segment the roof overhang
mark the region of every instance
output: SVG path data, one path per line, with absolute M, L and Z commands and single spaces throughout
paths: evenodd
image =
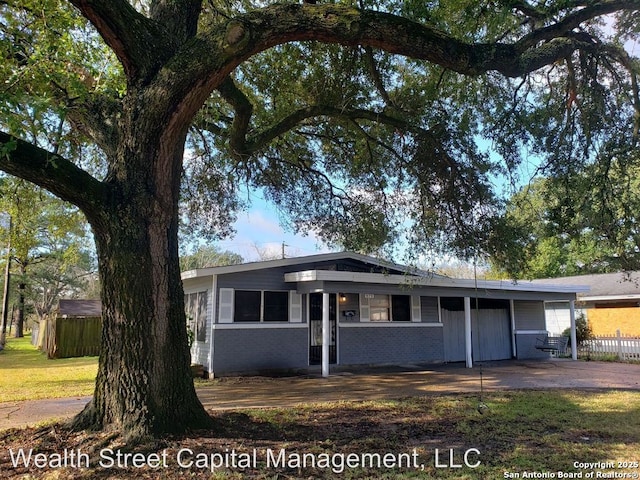
M 301 283 L 310 282 L 329 282 L 352 283 L 413 287 L 428 287 L 472 290 L 487 290 L 509 292 L 530 292 L 571 295 L 589 291 L 589 287 L 582 285 L 564 285 L 540 284 L 529 282 L 518 282 L 503 280 L 496 281 L 490 280 L 460 279 L 437 277 L 428 277 L 409 275 L 390 275 L 371 273 L 318 270 L 309 270 L 305 271 L 295 272 L 284 274 L 285 281 Z
M 251 262 L 233 265 L 204 268 L 185 271 L 180 274 L 183 280 L 222 274 L 247 272 L 271 268 L 287 267 L 305 263 L 345 260 L 353 260 L 377 266 L 383 269 L 397 270 L 408 273 L 416 273 L 416 269 L 360 254 L 353 252 L 336 252 L 321 254 L 265 261 Z
M 579 296 L 579 301 L 584 302 L 604 302 L 609 301 L 611 302 L 629 300 L 640 300 L 640 294 L 630 294 L 626 295 L 611 295 L 589 296 Z

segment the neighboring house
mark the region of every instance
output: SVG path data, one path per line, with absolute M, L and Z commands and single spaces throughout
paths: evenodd
M 49 358 L 62 358 L 99 355 L 101 338 L 101 300 L 77 300 L 61 299 L 57 308 L 51 317 L 39 322 L 32 335 L 38 340 L 36 346 L 46 352 Z
M 483 281 L 450 279 L 353 253 L 332 253 L 304 257 L 193 270 L 182 273 L 188 317 L 194 334 L 192 361 L 203 364 L 210 375 L 256 372 L 276 369 L 291 370 L 304 369 L 321 364 L 323 374 L 328 374 L 328 364 L 362 365 L 465 361 L 469 367 L 476 361 L 541 357 L 550 355 L 535 348 L 536 339 L 545 333 L 544 302 L 552 300 L 574 300 L 583 287 L 512 283 L 508 281 Z
M 605 336 L 614 335 L 618 329 L 624 335 L 640 336 L 640 271 L 587 275 L 537 280 L 533 283 L 546 283 L 560 285 L 570 285 L 579 284 L 590 286 L 590 291 L 578 293 L 577 313 L 583 313 L 595 336 Z M 547 317 L 547 330 L 560 332 L 569 327 L 569 315 L 568 302 L 548 302 L 545 306 Z

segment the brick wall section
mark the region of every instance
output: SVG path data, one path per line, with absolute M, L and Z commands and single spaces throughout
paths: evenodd
M 339 334 L 339 362 L 344 365 L 357 364 L 419 363 L 424 362 L 442 362 L 444 358 L 442 328 L 436 327 L 397 327 L 385 326 L 383 327 L 375 327 L 341 328 Z
M 275 329 L 260 328 L 256 329 L 217 329 L 214 336 L 214 375 L 225 374 L 237 372 L 255 372 L 269 370 L 306 368 L 308 364 L 308 332 L 307 328 Z
M 629 336 L 640 336 L 640 308 L 636 307 L 628 307 L 626 308 L 596 308 L 587 310 L 587 314 L 588 322 L 591 327 L 593 334 L 597 336 L 608 336 L 616 334 L 616 330 L 620 330 L 621 334 Z

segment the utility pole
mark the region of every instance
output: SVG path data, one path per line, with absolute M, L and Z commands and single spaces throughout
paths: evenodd
M 7 253 L 5 273 L 4 279 L 3 300 L 2 323 L 2 329 L 0 335 L 0 350 L 2 350 L 6 343 L 6 336 L 8 312 L 9 289 L 10 277 L 11 249 L 12 218 L 9 215 L 9 239 L 7 245 Z
M 287 258 L 285 256 L 285 247 L 287 246 L 283 240 L 282 244 L 281 253 L 281 258 L 283 259 Z

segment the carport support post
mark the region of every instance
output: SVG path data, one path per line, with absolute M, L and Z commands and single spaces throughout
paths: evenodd
M 328 293 L 323 293 L 322 304 L 323 305 L 322 310 L 322 377 L 329 377 L 330 336 L 329 305 L 329 299 L 330 297 Z
M 464 297 L 464 301 L 465 337 L 466 366 L 466 368 L 473 368 L 472 353 L 472 344 L 471 321 L 471 308 L 470 297 Z
M 577 361 L 577 349 L 578 351 L 577 344 L 576 326 L 575 309 L 575 301 L 570 299 L 569 306 L 570 319 L 571 339 L 571 345 L 572 359 Z

